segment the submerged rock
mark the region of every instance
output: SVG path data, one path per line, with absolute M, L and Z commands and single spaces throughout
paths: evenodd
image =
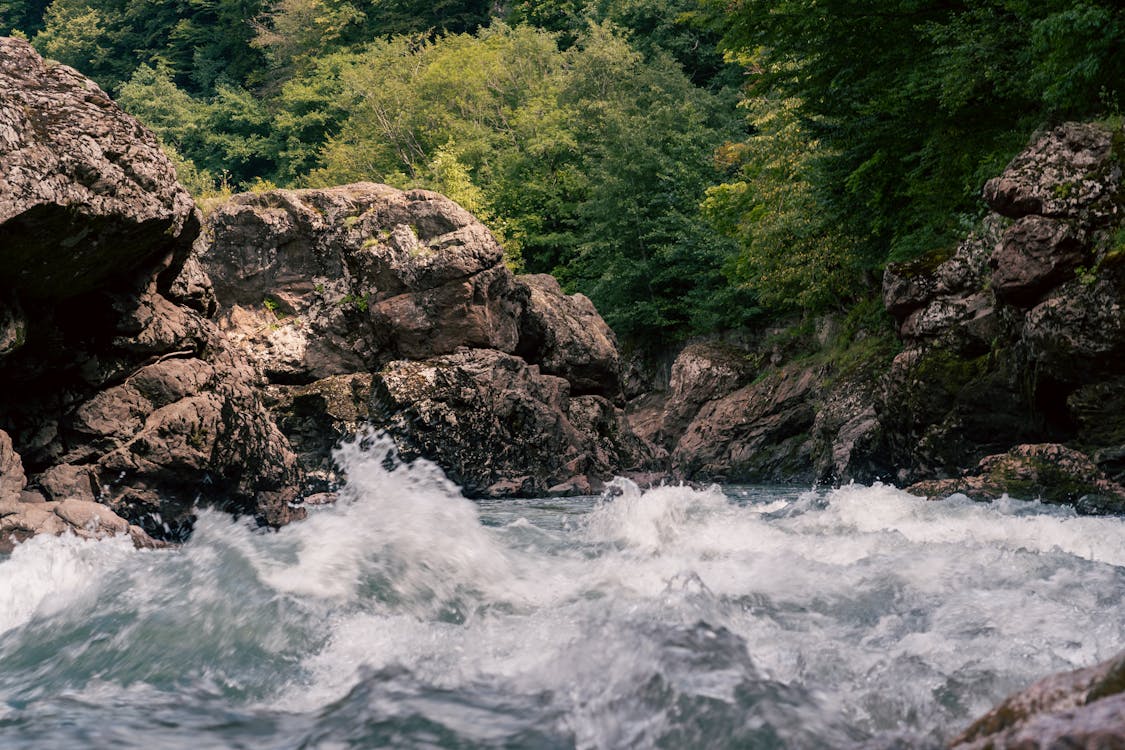
M 137 525 L 158 539 L 180 539 L 189 531 L 196 504 L 220 506 L 277 525 L 301 514 L 289 505 L 297 496 L 300 474 L 291 450 L 260 404 L 251 368 L 203 313 L 207 310 L 206 280 L 187 259 L 199 229 L 199 215 L 153 135 L 120 110 L 103 92 L 72 69 L 43 61 L 24 41 L 0 39 L 0 314 L 0 422 L 21 457 L 31 502 L 4 517 L 17 535 L 66 529 L 132 533 Z

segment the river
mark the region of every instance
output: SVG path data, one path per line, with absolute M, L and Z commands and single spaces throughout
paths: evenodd
M 122 539 L 35 538 L 0 559 L 0 748 L 13 748 L 650 748 L 936 747 L 1004 696 L 1044 674 L 1094 663 L 1125 647 L 1125 519 L 1078 517 L 1068 510 L 1013 500 L 978 505 L 963 497 L 928 503 L 888 486 L 830 489 L 662 487 L 643 492 L 619 479 L 608 497 L 471 502 L 429 464 L 395 465 L 383 440 L 370 438 L 339 453 L 350 480 L 339 502 L 273 534 L 214 511 L 202 512 L 193 538 L 179 550 L 137 551 Z

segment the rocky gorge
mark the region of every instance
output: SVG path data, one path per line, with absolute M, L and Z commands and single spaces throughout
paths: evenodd
M 596 494 L 614 475 L 694 481 L 894 482 L 922 496 L 1038 497 L 1091 513 L 1119 513 L 1125 500 L 1125 313 L 1124 132 L 1103 126 L 1068 124 L 1042 134 L 984 192 L 992 214 L 957 248 L 886 269 L 882 300 L 898 334 L 893 349 L 847 320 L 822 320 L 809 335 L 818 344 L 797 352 L 783 330 L 681 346 L 644 372 L 624 361 L 612 332 L 585 296 L 565 294 L 553 277 L 514 275 L 493 235 L 467 211 L 439 194 L 366 183 L 314 190 L 276 190 L 234 196 L 203 215 L 183 188 L 155 138 L 78 72 L 43 60 L 22 40 L 2 39 L 0 57 L 0 547 L 40 533 L 128 534 L 139 547 L 184 541 L 199 507 L 215 507 L 277 527 L 305 516 L 305 505 L 329 501 L 345 477 L 332 462 L 331 449 L 369 423 L 393 436 L 401 460 L 432 459 L 472 498 Z M 1050 735 L 1054 742 L 1095 721 L 1082 743 L 1125 735 L 1116 704 L 1123 688 L 1116 662 L 1012 709 L 967 731 L 966 746 L 1015 747 L 1060 715 L 1080 717 Z

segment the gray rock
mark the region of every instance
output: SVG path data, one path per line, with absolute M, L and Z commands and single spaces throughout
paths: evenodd
M 1080 219 L 1091 225 L 1099 225 L 1119 220 L 1120 210 L 1114 195 L 1121 183 L 1122 165 L 1115 157 L 1111 132 L 1102 127 L 1090 124 L 1066 123 L 1037 137 L 1035 141 L 1011 162 L 1002 175 L 987 182 L 983 194 L 990 207 L 999 214 L 1013 218 L 1035 215 L 1059 219 Z

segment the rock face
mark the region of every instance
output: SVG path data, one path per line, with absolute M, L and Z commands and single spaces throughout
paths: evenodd
M 1075 470 L 1092 478 L 1101 470 L 1117 485 L 1125 478 L 1120 458 L 1125 452 L 1125 428 L 1118 387 L 1125 372 L 1125 246 L 1122 175 L 1125 158 L 1125 135 L 1094 125 L 1066 124 L 1038 137 L 1001 175 L 987 184 L 983 195 L 996 213 L 952 253 L 888 267 L 884 279 L 884 302 L 898 324 L 904 347 L 884 381 L 877 411 L 904 484 L 923 479 L 957 479 L 940 487 L 975 487 L 983 497 L 999 489 L 994 469 L 1016 459 L 991 459 L 959 480 L 963 469 L 1020 444 L 1062 444 L 1092 457 L 1095 471 Z M 1044 472 L 1035 472 L 1035 494 L 1051 495 Z M 1030 469 L 1010 467 L 1010 473 L 1026 475 Z M 938 485 L 926 484 L 920 489 L 930 495 Z M 1073 483 L 1061 475 L 1054 478 L 1066 485 Z
M 264 410 L 253 385 L 255 372 L 200 310 L 206 285 L 195 267 L 184 266 L 199 228 L 199 216 L 153 136 L 115 106 L 97 87 L 67 67 L 44 63 L 24 41 L 1 39 L 0 46 L 0 390 L 0 426 L 10 437 L 28 481 L 19 514 L 6 514 L 10 539 L 33 530 L 61 531 L 53 517 L 74 528 L 96 527 L 125 532 L 133 523 L 158 539 L 180 539 L 189 531 L 194 505 L 216 505 L 278 525 L 300 513 L 288 504 L 297 497 L 300 475 L 293 453 Z
M 683 348 L 671 366 L 667 389 L 635 398 L 629 405 L 629 418 L 636 432 L 658 447 L 672 475 L 695 481 L 759 482 L 870 481 L 890 473 L 883 460 L 881 428 L 874 414 L 873 361 L 856 372 L 838 373 L 831 364 L 794 361 L 767 341 L 735 343 L 697 342 Z
M 357 184 L 321 190 L 277 191 L 236 196 L 210 213 L 194 258 L 212 280 L 221 328 L 244 349 L 269 382 L 267 400 L 313 481 L 310 491 L 329 491 L 338 480 L 328 458 L 330 447 L 368 418 L 393 433 L 404 457 L 425 457 L 438 463 L 472 495 L 571 493 L 590 490 L 614 473 L 651 464 L 650 448 L 633 436 L 611 399 L 621 398 L 620 358 L 613 335 L 586 297 L 565 295 L 552 277 L 515 277 L 503 263 L 502 250 L 488 230 L 454 202 L 428 191 L 402 191 L 380 184 Z
M 975 722 L 950 744 L 952 749 L 959 750 L 1035 750 L 1051 748 L 1125 748 L 1125 653 L 1114 658 L 1097 666 L 1048 677 L 1009 698 Z

